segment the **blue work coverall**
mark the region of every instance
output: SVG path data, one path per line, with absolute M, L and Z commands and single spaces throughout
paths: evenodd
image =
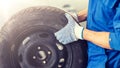
M 120 0 L 89 0 L 88 14 L 87 21 L 87 28 L 91 30 L 96 31 L 103 32 L 101 31 L 110 32 L 109 41 L 110 47 L 113 49 L 111 50 L 105 49 L 98 46 L 90 42 L 88 42 L 88 64 L 87 68 L 120 68 Z

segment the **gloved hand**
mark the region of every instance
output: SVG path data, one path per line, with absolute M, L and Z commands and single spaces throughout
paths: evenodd
M 84 28 L 78 25 L 77 23 L 70 14 L 66 13 L 65 12 L 65 16 L 68 20 L 68 24 L 63 28 L 57 32 L 56 31 L 55 35 L 57 39 L 58 40 L 60 40 L 58 41 L 64 44 L 67 44 L 78 40 L 79 39 L 83 40 L 82 39 L 84 38 L 82 37 Z
M 75 20 L 76 21 L 79 23 L 81 21 L 79 21 L 77 13 L 70 13 Z

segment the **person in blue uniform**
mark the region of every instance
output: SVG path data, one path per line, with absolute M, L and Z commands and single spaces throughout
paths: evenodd
M 78 19 L 79 21 L 83 21 L 87 20 L 87 28 L 83 28 L 81 25 L 80 27 L 70 14 L 66 13 L 65 12 L 65 16 L 68 20 L 68 24 L 63 28 L 57 32 L 55 34 L 56 37 L 61 43 L 66 44 L 76 41 L 79 39 L 83 40 L 87 40 L 88 46 L 88 63 L 87 68 L 120 68 L 120 0 L 89 0 L 89 6 L 87 11 L 87 9 L 82 11 L 78 13 Z

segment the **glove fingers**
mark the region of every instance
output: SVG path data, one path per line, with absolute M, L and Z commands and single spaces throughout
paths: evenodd
M 68 19 L 69 23 L 75 20 L 73 18 L 70 14 L 66 13 L 65 14 L 66 18 Z
M 66 44 L 65 39 L 64 41 L 62 36 L 58 36 L 56 37 L 59 42 L 63 44 Z
M 58 31 L 57 33 L 53 34 L 55 35 L 57 40 L 61 39 L 62 35 L 61 37 L 61 33 L 60 35 Z
M 71 36 L 67 34 L 65 38 L 64 36 L 62 39 L 63 39 L 62 43 L 65 44 L 67 44 L 73 42 L 72 38 L 73 39 L 72 37 L 67 37 L 67 36 Z
M 67 43 L 70 43 L 67 41 L 68 39 L 66 38 L 66 35 L 64 36 L 64 35 L 62 35 L 63 33 L 61 34 L 61 32 L 59 31 L 55 33 L 56 38 L 59 42 L 63 44 L 67 44 Z M 65 38 L 66 38 L 66 39 Z
M 62 41 L 63 44 L 67 44 L 71 42 L 72 41 L 65 39 L 67 40 Z

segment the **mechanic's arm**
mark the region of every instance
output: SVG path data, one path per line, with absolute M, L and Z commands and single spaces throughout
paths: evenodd
M 120 3 L 117 9 L 116 8 L 116 13 L 114 17 L 113 22 L 114 32 L 97 32 L 86 29 L 84 29 L 83 34 L 83 38 L 86 40 L 90 41 L 95 44 L 99 46 L 104 48 L 117 50 L 120 51 Z
M 78 18 L 79 22 L 86 21 L 87 17 L 88 10 L 87 9 L 87 8 L 83 10 L 79 12 L 78 12 L 77 16 L 78 14 Z
M 65 15 L 68 20 L 68 24 L 63 28 L 57 32 L 56 31 L 55 35 L 57 39 L 58 40 L 60 40 L 58 41 L 64 44 L 67 44 L 73 42 L 73 41 L 77 41 L 79 39 L 83 40 L 83 39 L 91 42 L 99 46 L 104 48 L 111 49 L 109 43 L 109 37 L 110 33 L 108 32 L 97 32 L 90 30 L 86 29 L 79 25 L 77 23 L 70 14 L 66 13 L 65 14 Z
M 111 49 L 109 43 L 109 34 L 111 33 L 107 32 L 97 32 L 86 29 L 84 29 L 83 33 L 83 37 L 84 39 L 93 43 L 103 48 L 110 49 Z
M 83 37 L 84 39 L 94 43 L 95 44 L 99 46 L 104 48 L 111 49 L 109 43 L 109 32 L 97 32 L 86 29 L 84 29 L 83 33 Z M 85 9 L 83 10 L 78 13 L 78 19 L 81 23 L 81 21 L 85 21 L 87 17 L 87 11 L 89 10 Z
M 86 29 L 84 29 L 83 33 L 83 37 L 84 39 L 94 43 L 95 44 L 99 46 L 104 48 L 111 49 L 109 43 L 109 32 L 97 32 Z M 83 10 L 78 13 L 78 19 L 81 23 L 81 21 L 85 21 L 87 17 L 87 11 L 89 10 L 85 9 Z

